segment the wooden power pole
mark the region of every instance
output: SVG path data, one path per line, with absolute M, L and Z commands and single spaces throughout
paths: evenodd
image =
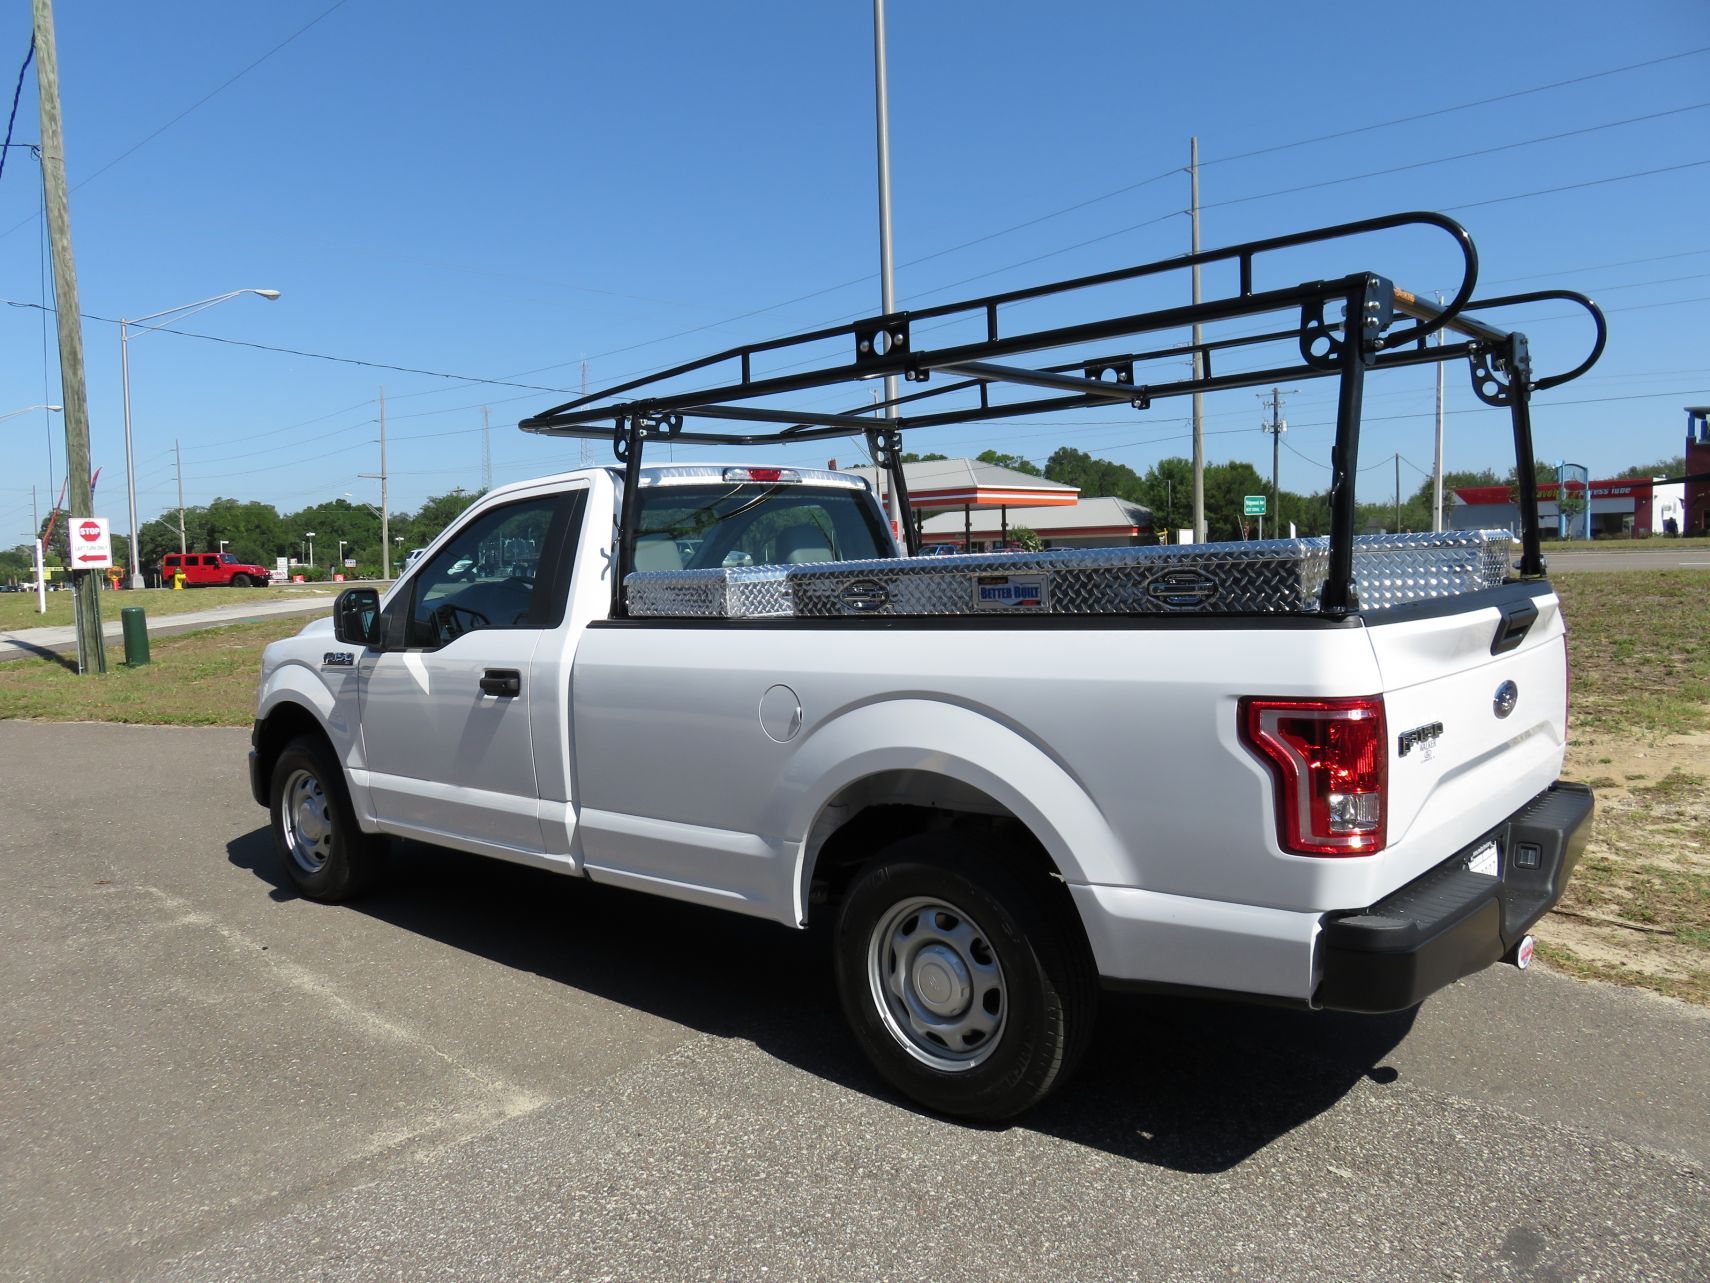
M 41 155 L 47 219 L 56 295 L 63 412 L 66 437 L 69 490 L 68 537 L 75 548 L 77 520 L 94 516 L 90 464 L 88 411 L 80 323 L 80 312 L 71 238 L 54 26 L 51 0 L 32 0 L 38 79 Z M 100 616 L 99 571 L 80 568 L 72 567 L 80 673 L 106 673 L 106 660 Z

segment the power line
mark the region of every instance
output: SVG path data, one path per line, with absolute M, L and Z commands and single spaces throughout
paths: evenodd
M 36 41 L 33 29 L 28 49 L 19 72 L 3 144 L 0 148 L 0 176 L 3 176 L 5 163 L 12 145 L 13 132 L 25 76 L 35 54 Z
M 1499 95 L 1296 141 L 1202 162 L 1202 167 L 1246 159 L 1338 139 L 1527 96 L 1703 54 L 1710 51 L 1710 45 L 1690 50 Z
M 1201 210 L 1217 208 L 1314 190 L 1375 177 L 1384 176 L 1497 153 L 1583 135 L 1710 107 L 1710 101 L 1696 104 L 1498 145 L 1429 160 L 1414 162 L 1272 191 L 1233 198 L 1201 205 Z
M 344 5 L 348 0 L 336 0 L 330 7 L 255 60 L 114 158 L 79 181 L 69 190 L 77 191 L 130 156 L 279 52 Z M 34 214 L 0 233 L 1 239 L 34 221 Z
M 180 330 L 165 326 L 150 327 L 151 332 L 164 332 L 221 344 L 296 356 L 305 358 L 477 384 L 521 388 L 531 391 L 568 395 L 567 389 L 477 377 L 320 353 L 280 346 Z M 1 298 L 0 303 L 15 308 L 52 310 L 41 304 Z M 80 311 L 81 319 L 116 325 L 120 323 L 118 319 Z
M 1441 212 L 1448 213 L 1500 203 L 1591 187 L 1703 166 L 1710 163 L 1710 159 L 1702 159 L 1689 162 L 1621 175 L 1525 192 L 1445 207 Z

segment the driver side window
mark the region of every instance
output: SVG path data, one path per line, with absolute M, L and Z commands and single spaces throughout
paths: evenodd
M 406 646 L 412 649 L 438 649 L 467 632 L 493 628 L 510 629 L 530 627 L 537 589 L 537 574 L 552 523 L 563 497 L 548 495 L 493 509 L 463 529 L 417 573 L 406 630 Z

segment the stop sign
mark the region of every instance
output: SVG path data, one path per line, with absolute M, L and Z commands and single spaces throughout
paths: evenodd
M 76 520 L 74 526 L 77 536 L 76 546 L 72 549 L 74 569 L 104 569 L 112 565 L 110 530 L 109 520 L 102 518 L 84 518 Z

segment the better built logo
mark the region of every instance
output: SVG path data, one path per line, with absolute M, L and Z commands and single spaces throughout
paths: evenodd
M 977 577 L 975 583 L 975 608 L 982 610 L 1017 610 L 1044 611 L 1047 607 L 1046 575 L 1041 574 L 1029 575 L 985 575 Z

